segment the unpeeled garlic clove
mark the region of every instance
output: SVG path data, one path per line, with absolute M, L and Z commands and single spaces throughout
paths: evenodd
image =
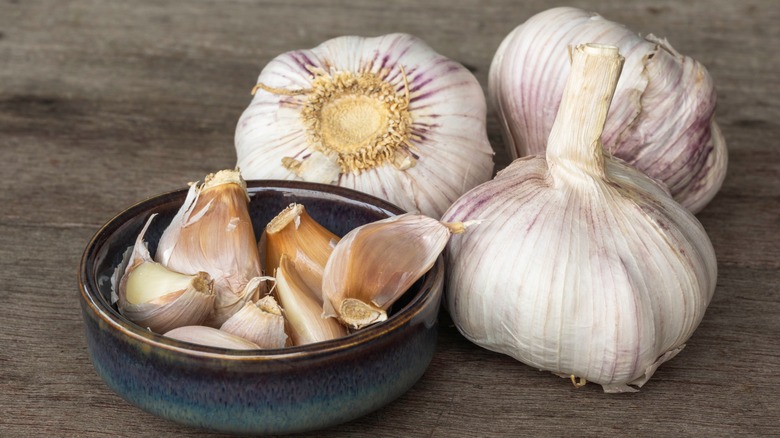
M 347 329 L 332 318 L 322 318 L 323 306 L 322 297 L 317 288 L 316 292 L 310 288 L 292 261 L 287 255 L 283 253 L 276 274 L 276 294 L 285 312 L 291 337 L 294 345 L 302 345 L 339 338 L 348 335 Z
M 191 274 L 200 271 L 208 272 L 214 280 L 216 299 L 213 312 L 206 321 L 206 325 L 217 327 L 222 325 L 231 315 L 241 309 L 246 302 L 257 299 L 264 291 L 265 283 L 257 279 L 262 273 L 259 255 L 248 209 L 248 195 L 245 183 L 237 170 L 224 170 L 207 176 L 202 185 L 192 184 L 184 203 L 161 237 L 156 254 L 156 260 L 168 268 L 179 272 Z
M 261 241 L 265 242 L 264 258 L 266 271 L 273 274 L 279 266 L 281 258 L 285 255 L 296 265 L 296 269 L 310 290 L 320 293 L 322 281 L 322 273 L 334 246 L 340 239 L 309 216 L 304 206 L 300 204 L 291 204 L 267 224 Z
M 258 345 L 244 338 L 211 327 L 203 326 L 184 326 L 164 333 L 164 336 L 181 341 L 196 344 L 213 347 L 240 350 L 250 350 L 261 349 Z
M 271 296 L 266 296 L 255 302 L 247 302 L 242 309 L 234 314 L 221 326 L 219 330 L 250 340 L 261 348 L 266 349 L 283 348 L 288 340 L 285 331 L 285 321 L 280 307 Z
M 182 274 L 168 269 L 152 260 L 143 238 L 149 226 L 156 215 L 152 215 L 138 235 L 126 268 L 119 282 L 118 307 L 121 313 L 135 323 L 156 332 L 161 333 L 178 327 L 202 323 L 211 311 L 215 298 L 212 279 L 206 272 L 198 272 L 193 275 Z
M 431 268 L 453 232 L 463 232 L 464 223 L 448 224 L 421 215 L 405 214 L 363 225 L 351 231 L 337 244 L 326 265 L 323 275 L 324 316 L 336 317 L 347 326 L 358 329 L 387 319 L 387 311 L 394 302 Z

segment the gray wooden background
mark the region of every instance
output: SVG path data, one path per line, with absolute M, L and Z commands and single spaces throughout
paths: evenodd
M 533 14 L 553 5 L 546 1 L 264 1 L 196 1 L 0 0 L 0 436 L 196 436 L 207 432 L 182 427 L 135 409 L 109 390 L 94 371 L 86 352 L 76 284 L 76 265 L 87 242 L 100 225 L 127 206 L 152 195 L 179 188 L 211 171 L 234 166 L 233 132 L 238 117 L 250 100 L 249 92 L 263 64 L 286 50 L 312 47 L 329 38 L 346 34 L 374 35 L 400 31 L 418 35 L 439 52 L 470 67 L 485 88 L 490 59 L 504 35 Z M 730 166 L 723 190 L 699 216 L 712 239 L 719 261 L 718 288 L 703 322 L 682 354 L 661 368 L 638 394 L 606 395 L 594 384 L 575 391 L 570 383 L 469 344 L 445 318 L 437 352 L 424 378 L 398 401 L 359 420 L 315 434 L 319 436 L 508 436 L 527 435 L 762 436 L 779 434 L 780 406 L 780 207 L 780 2 L 775 0 L 571 1 L 567 4 L 597 11 L 638 31 L 667 37 L 677 49 L 704 62 L 715 80 L 719 95 L 718 117 L 729 146 Z M 508 163 L 492 113 L 489 126 L 499 168 Z

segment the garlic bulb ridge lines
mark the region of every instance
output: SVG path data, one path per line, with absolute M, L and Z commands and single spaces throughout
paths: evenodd
M 568 47 L 578 43 L 591 42 L 616 45 L 626 59 L 602 137 L 605 150 L 651 176 L 664 182 L 676 200 L 694 213 L 702 209 L 718 191 L 725 177 L 727 162 L 726 144 L 714 118 L 716 95 L 712 79 L 702 64 L 677 52 L 666 40 L 650 35 L 643 38 L 622 25 L 575 8 L 563 7 L 548 10 L 534 16 L 511 32 L 502 43 L 492 63 L 489 78 L 489 93 L 493 106 L 497 109 L 510 155 L 514 157 L 542 153 L 549 135 L 569 71 Z
M 379 196 L 403 208 L 438 217 L 451 202 L 466 190 L 490 178 L 493 169 L 492 150 L 487 139 L 485 124 L 486 107 L 481 88 L 473 75 L 461 65 L 438 54 L 417 38 L 404 34 L 391 34 L 374 38 L 350 36 L 331 39 L 312 49 L 285 53 L 270 62 L 261 72 L 255 97 L 238 122 L 235 140 L 239 167 L 246 178 L 260 179 L 267 178 L 296 179 L 336 184 Z M 427 193 L 425 201 L 417 200 L 418 191 Z M 403 186 L 411 191 L 396 191 Z
M 534 367 L 572 378 L 577 386 L 588 380 L 602 385 L 606 392 L 623 392 L 645 383 L 660 364 L 677 354 L 696 329 L 712 296 L 717 273 L 714 251 L 703 229 L 690 212 L 675 202 L 663 185 L 603 151 L 600 138 L 620 72 L 621 61 L 615 46 L 587 45 L 573 49 L 571 71 L 546 149 L 547 158 L 533 157 L 514 161 L 492 181 L 474 188 L 459 199 L 441 218 L 446 221 L 482 220 L 481 225 L 465 235 L 453 236 L 448 245 L 448 284 L 445 303 L 458 329 L 469 339 L 486 348 L 507 354 Z

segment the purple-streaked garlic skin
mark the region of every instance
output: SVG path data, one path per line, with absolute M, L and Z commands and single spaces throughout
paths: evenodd
M 527 157 L 515 161 L 492 181 L 479 186 L 454 203 L 441 220 L 446 221 L 482 221 L 466 233 L 452 236 L 447 248 L 447 286 L 445 303 L 454 322 L 464 337 L 487 349 L 507 354 L 533 367 L 581 377 L 602 385 L 607 392 L 633 391 L 629 385 L 642 386 L 660 364 L 677 354 L 699 324 L 715 289 L 716 263 L 712 246 L 698 221 L 669 197 L 664 187 L 616 159 L 605 161 L 612 184 L 589 194 L 577 188 L 554 189 L 545 158 Z M 623 329 L 620 320 L 635 320 L 641 329 L 636 331 Z M 635 224 L 623 225 L 626 214 L 638 220 Z M 605 209 L 604 193 L 612 204 Z M 617 276 L 605 275 L 615 268 Z M 683 312 L 685 318 L 669 317 Z
M 452 236 L 446 249 L 447 271 L 446 305 L 455 325 L 466 338 L 485 348 L 509 355 L 535 368 L 602 385 L 606 392 L 626 392 L 644 384 L 661 364 L 675 356 L 697 328 L 714 293 L 717 274 L 716 254 L 703 228 L 693 214 L 676 202 L 662 184 L 618 159 L 604 153 L 600 139 L 620 70 L 620 58 L 614 46 L 584 44 L 574 49 L 573 67 L 544 157 L 534 156 L 517 159 L 493 180 L 476 187 L 457 200 L 441 218 L 447 222 L 480 222 L 466 233 Z
M 469 189 L 491 178 L 493 170 L 492 151 L 486 132 L 486 105 L 483 92 L 475 77 L 462 65 L 438 54 L 416 37 L 405 34 L 390 34 L 374 38 L 347 36 L 331 39 L 312 49 L 287 52 L 270 61 L 260 74 L 258 82 L 278 91 L 257 90 L 252 101 L 239 120 L 235 137 L 238 165 L 246 179 L 304 179 L 335 184 L 368 193 L 389 201 L 410 212 L 417 212 L 438 218 L 454 200 Z M 389 160 L 361 169 L 342 167 L 333 180 L 325 181 L 301 177 L 282 164 L 284 159 L 304 162 L 316 152 L 333 152 L 321 143 L 313 144 L 302 115 L 315 77 L 332 77 L 345 72 L 357 74 L 370 73 L 382 81 L 390 84 L 395 93 L 392 99 L 403 102 L 408 97 L 409 129 L 404 141 L 394 147 L 399 149 L 398 161 L 394 163 Z
M 580 9 L 561 7 L 548 10 L 534 16 L 509 34 L 498 49 L 491 66 L 489 81 L 490 103 L 498 113 L 507 149 L 513 158 L 530 155 L 543 155 L 547 139 L 554 121 L 570 68 L 569 47 L 586 42 L 616 45 L 626 60 L 602 137 L 605 150 L 667 185 L 673 197 L 686 208 L 695 213 L 701 210 L 718 192 L 725 178 L 727 163 L 726 143 L 714 118 L 716 94 L 712 78 L 702 64 L 692 58 L 679 54 L 666 40 L 650 35 L 643 38 L 621 25 Z

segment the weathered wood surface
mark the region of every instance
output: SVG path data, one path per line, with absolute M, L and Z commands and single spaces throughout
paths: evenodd
M 501 40 L 515 26 L 550 4 L 546 1 L 275 1 L 6 1 L 0 2 L 0 335 L 0 436 L 133 436 L 208 435 L 152 416 L 124 402 L 101 382 L 87 357 L 76 284 L 76 267 L 83 248 L 98 227 L 127 205 L 202 177 L 207 172 L 235 165 L 232 135 L 260 68 L 278 52 L 309 47 L 342 34 L 374 35 L 399 31 L 416 34 L 440 52 L 472 68 L 484 88 L 490 59 Z M 668 37 L 677 49 L 702 61 L 710 70 L 719 90 L 718 117 L 730 149 L 729 175 L 720 194 L 699 216 L 715 246 L 720 266 L 715 299 L 685 351 L 658 371 L 638 394 L 605 395 L 594 384 L 576 390 L 567 382 L 469 344 L 446 318 L 433 364 L 419 383 L 399 400 L 365 418 L 315 434 L 319 436 L 373 436 L 662 435 L 730 436 L 779 434 L 780 414 L 780 146 L 780 3 L 776 1 L 570 1 L 641 31 Z M 500 168 L 507 163 L 493 114 L 488 125 Z

